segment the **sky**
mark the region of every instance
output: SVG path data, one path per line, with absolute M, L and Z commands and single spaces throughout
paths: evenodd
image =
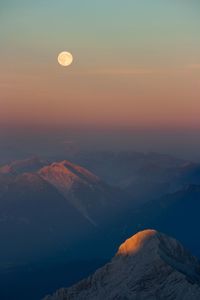
M 45 0 L 9 0 L 0 2 L 0 36 L 1 40 L 0 71 L 0 122 L 9 126 L 30 126 L 36 124 L 48 126 L 66 126 L 102 128 L 190 128 L 200 128 L 200 40 L 199 36 L 200 22 L 199 14 L 200 8 L 200 1 L 171 0 L 167 1 L 161 0 L 104 0 L 100 1 L 92 0 L 59 1 Z M 57 63 L 57 54 L 63 50 L 70 51 L 74 57 L 74 62 L 70 67 L 64 68 Z

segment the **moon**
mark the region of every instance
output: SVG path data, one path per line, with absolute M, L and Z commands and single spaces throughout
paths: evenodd
M 60 53 L 59 52 L 58 58 L 58 62 L 60 65 L 65 67 L 71 65 L 73 61 L 73 57 L 71 53 L 69 52 L 64 51 Z

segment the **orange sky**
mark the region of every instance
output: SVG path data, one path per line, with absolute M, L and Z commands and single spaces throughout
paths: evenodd
M 21 6 L 11 7 L 5 5 L 2 11 L 2 25 L 0 31 L 3 43 L 2 54 L 0 58 L 1 67 L 0 76 L 1 95 L 0 100 L 0 116 L 1 122 L 11 124 L 59 124 L 79 126 L 100 126 L 121 127 L 125 126 L 158 127 L 200 127 L 200 44 L 198 28 L 200 22 L 196 12 L 200 7 L 192 1 L 188 4 L 171 1 L 167 3 L 154 0 L 149 4 L 142 0 L 140 4 L 135 1 L 127 1 L 127 7 L 122 6 L 117 0 L 113 13 L 113 6 L 104 2 L 98 8 L 87 0 L 84 6 L 78 8 L 72 4 L 70 13 L 67 18 L 63 13 L 65 2 L 61 0 L 61 7 L 56 7 L 52 4 L 47 7 L 40 6 L 40 0 L 33 4 L 23 2 Z M 63 68 L 55 61 L 60 50 L 70 50 L 74 56 L 74 63 L 68 68 Z M 52 17 L 56 20 L 53 24 Z

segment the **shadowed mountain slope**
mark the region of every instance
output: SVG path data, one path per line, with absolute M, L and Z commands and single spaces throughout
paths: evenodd
M 147 300 L 164 299 L 195 300 L 200 298 L 200 265 L 198 260 L 194 257 L 176 240 L 154 230 L 146 230 L 136 234 L 122 244 L 117 253 L 110 263 L 107 264 L 102 268 L 96 271 L 93 275 L 69 288 L 64 288 L 57 291 L 54 295 L 45 297 L 45 300 L 81 300 L 85 299 L 92 300 L 102 300 L 127 299 L 136 300 L 140 299 Z

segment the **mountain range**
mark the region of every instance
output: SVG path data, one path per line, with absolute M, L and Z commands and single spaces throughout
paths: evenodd
M 84 241 L 93 253 L 98 256 L 109 257 L 120 242 L 133 232 L 147 228 L 152 227 L 175 236 L 189 247 L 195 254 L 200 255 L 200 244 L 190 235 L 184 235 L 182 231 L 197 233 L 199 225 L 198 213 L 199 209 L 200 189 L 198 184 L 192 184 L 199 182 L 199 168 L 198 164 L 187 162 L 164 155 L 132 153 L 115 155 L 107 152 L 96 155 L 96 164 L 92 155 L 87 157 L 88 166 L 100 173 L 100 167 L 115 178 L 119 177 L 121 171 L 121 179 L 130 176 L 134 177 L 136 172 L 140 177 L 140 190 L 147 193 L 148 197 L 139 201 L 137 190 L 130 192 L 120 184 L 116 186 L 111 185 L 111 181 L 106 184 L 105 177 L 101 178 L 86 168 L 66 160 L 51 162 L 34 157 L 20 161 L 15 161 L 0 168 L 0 219 L 2 232 L 6 242 L 0 251 L 9 254 L 8 247 L 14 244 L 16 240 L 23 240 L 22 236 L 26 236 L 27 241 L 32 240 L 23 249 L 34 243 L 36 248 L 41 240 L 41 246 L 47 243 L 49 251 L 54 248 L 70 249 L 71 242 L 82 241 L 85 234 Z M 146 181 L 154 181 L 155 187 L 170 179 L 177 188 L 174 192 L 168 192 L 163 189 L 160 197 L 157 193 L 149 193 L 149 185 L 142 180 L 146 176 Z M 99 252 L 102 239 L 107 242 L 107 249 L 105 254 Z M 40 231 L 39 219 L 44 229 Z M 152 164 L 161 166 L 153 169 Z M 19 250 L 22 245 L 18 242 Z M 95 245 L 92 251 L 91 244 Z
M 67 249 L 69 255 L 69 250 L 74 243 L 78 244 L 87 239 L 89 240 L 101 230 L 110 224 L 121 212 L 121 204 L 120 200 L 122 196 L 120 189 L 110 186 L 86 169 L 66 161 L 49 163 L 33 158 L 33 159 L 15 162 L 5 166 L 0 169 L 0 232 L 3 240 L 3 244 L 0 250 L 1 260 L 5 261 L 15 259 L 23 259 L 34 256 L 40 255 L 61 249 Z M 76 252 L 72 250 L 72 256 Z
M 112 152 L 105 151 L 101 152 L 83 153 L 75 157 L 73 161 L 77 162 L 86 167 L 110 184 L 115 185 L 121 188 L 132 196 L 134 195 L 134 201 L 137 205 L 137 206 L 146 202 L 160 197 L 166 194 L 175 192 L 183 188 L 187 184 L 200 184 L 200 164 L 190 161 L 181 159 L 168 155 L 156 153 L 144 153 L 127 151 L 121 152 Z
M 103 262 L 107 261 L 115 252 L 117 247 L 129 236 L 141 230 L 148 228 L 154 228 L 159 232 L 163 232 L 178 239 L 193 253 L 200 258 L 200 243 L 197 237 L 199 233 L 200 170 L 199 165 L 191 162 L 177 159 L 169 156 L 152 153 L 147 154 L 137 153 L 122 153 L 116 154 L 107 152 L 96 155 L 83 155 L 72 162 L 65 159 L 53 161 L 36 157 L 9 163 L 0 167 L 0 232 L 2 243 L 0 250 L 0 270 L 4 279 L 7 270 L 7 266 L 26 265 L 49 261 L 60 258 L 59 266 L 63 258 L 67 266 L 73 260 L 76 267 L 79 261 L 83 261 L 85 266 L 92 271 Z M 74 283 L 76 278 L 81 279 L 82 270 L 75 271 L 72 263 L 66 274 L 73 274 L 73 281 L 66 277 L 66 285 Z M 40 295 L 59 288 L 58 281 L 54 280 L 58 283 L 49 290 L 41 289 Z M 88 272 L 83 273 L 86 277 Z M 9 299 L 13 299 L 13 294 Z M 31 299 L 35 300 L 34 295 Z

